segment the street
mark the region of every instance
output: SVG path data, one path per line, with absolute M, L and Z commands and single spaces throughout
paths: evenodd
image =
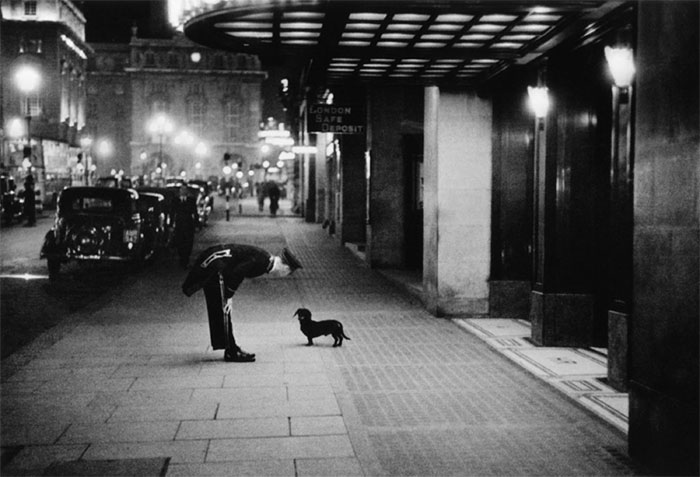
M 58 282 L 3 278 L 2 303 L 8 309 L 10 327 L 27 326 L 31 317 L 50 315 L 56 324 L 40 335 L 38 327 L 2 361 L 2 475 L 282 475 L 286 476 L 345 475 L 633 475 L 639 472 L 627 458 L 625 436 L 492 350 L 478 338 L 447 320 L 431 317 L 417 300 L 366 266 L 320 227 L 293 216 L 235 215 L 226 222 L 220 203 L 208 226 L 197 234 L 194 254 L 215 243 L 238 242 L 260 246 L 275 253 L 288 246 L 305 267 L 288 277 L 246 280 L 235 295 L 234 330 L 239 346 L 258 355 L 255 363 L 224 363 L 222 351 L 211 351 L 203 293 L 188 298 L 179 290 L 186 272 L 167 254 L 140 269 L 66 266 Z M 42 218 L 36 228 L 3 230 L 3 272 L 46 274 L 36 252 L 50 219 Z M 341 320 L 350 339 L 334 349 L 331 337 L 317 338 L 309 348 L 293 314 L 300 306 L 312 310 L 314 320 Z
M 66 267 L 60 281 L 49 283 L 46 261 L 39 258 L 39 253 L 44 236 L 53 223 L 52 211 L 46 211 L 38 218 L 36 227 L 26 227 L 19 225 L 3 228 L 0 232 L 2 237 L 0 275 L 0 314 L 2 334 L 1 350 L 3 359 L 29 343 L 36 337 L 85 307 L 98 306 L 101 299 L 118 289 L 121 283 L 129 280 L 129 275 L 120 272 L 120 267 L 96 265 L 81 268 L 75 264 Z

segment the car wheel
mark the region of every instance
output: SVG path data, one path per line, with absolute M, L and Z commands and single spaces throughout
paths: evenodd
M 59 272 L 60 272 L 61 264 L 60 260 L 54 259 L 48 259 L 47 262 L 48 267 L 49 277 L 50 280 L 54 280 L 58 278 Z

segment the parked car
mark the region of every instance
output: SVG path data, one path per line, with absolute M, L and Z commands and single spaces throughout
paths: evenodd
M 158 250 L 166 246 L 167 240 L 166 207 L 166 202 L 164 196 L 160 194 L 148 192 L 139 192 L 137 201 L 140 215 L 142 220 L 142 226 L 144 238 L 144 258 L 148 259 L 155 255 Z
M 40 256 L 47 259 L 50 278 L 54 279 L 58 274 L 62 264 L 72 260 L 83 261 L 109 261 L 138 262 L 142 260 L 147 252 L 145 243 L 144 228 L 138 205 L 138 193 L 132 189 L 96 187 L 69 187 L 60 192 L 58 199 L 54 225 L 46 234 Z
M 100 187 L 121 188 L 132 188 L 132 182 L 131 178 L 116 175 L 114 176 L 107 176 L 99 177 L 96 181 L 96 185 Z
M 16 185 L 12 175 L 4 173 L 0 173 L 1 213 L 1 220 L 3 225 L 10 225 L 14 222 L 21 222 L 23 214 L 23 201 L 22 194 L 17 191 Z
M 212 183 L 204 180 L 193 179 L 188 181 L 188 184 L 198 185 L 202 190 L 207 200 L 207 204 L 210 210 L 213 210 L 214 202 L 214 192 Z
M 161 195 L 164 197 L 163 210 L 165 217 L 165 243 L 169 242 L 174 224 L 173 213 L 173 201 L 177 199 L 179 195 L 179 193 L 177 189 L 170 187 L 139 186 L 136 190 L 139 194 L 144 193 L 153 193 Z

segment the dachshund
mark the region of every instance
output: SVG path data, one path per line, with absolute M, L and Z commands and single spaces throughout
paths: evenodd
M 351 340 L 344 333 L 342 323 L 336 320 L 328 320 L 316 322 L 311 319 L 312 314 L 307 308 L 299 308 L 293 316 L 298 316 L 302 333 L 307 337 L 308 341 L 307 346 L 313 345 L 312 339 L 324 335 L 331 335 L 334 339 L 333 347 L 342 346 L 343 339 Z

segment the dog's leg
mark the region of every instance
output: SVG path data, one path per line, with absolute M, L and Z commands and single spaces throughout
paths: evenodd
M 312 346 L 313 344 L 312 338 L 309 337 L 308 340 L 307 346 Z

